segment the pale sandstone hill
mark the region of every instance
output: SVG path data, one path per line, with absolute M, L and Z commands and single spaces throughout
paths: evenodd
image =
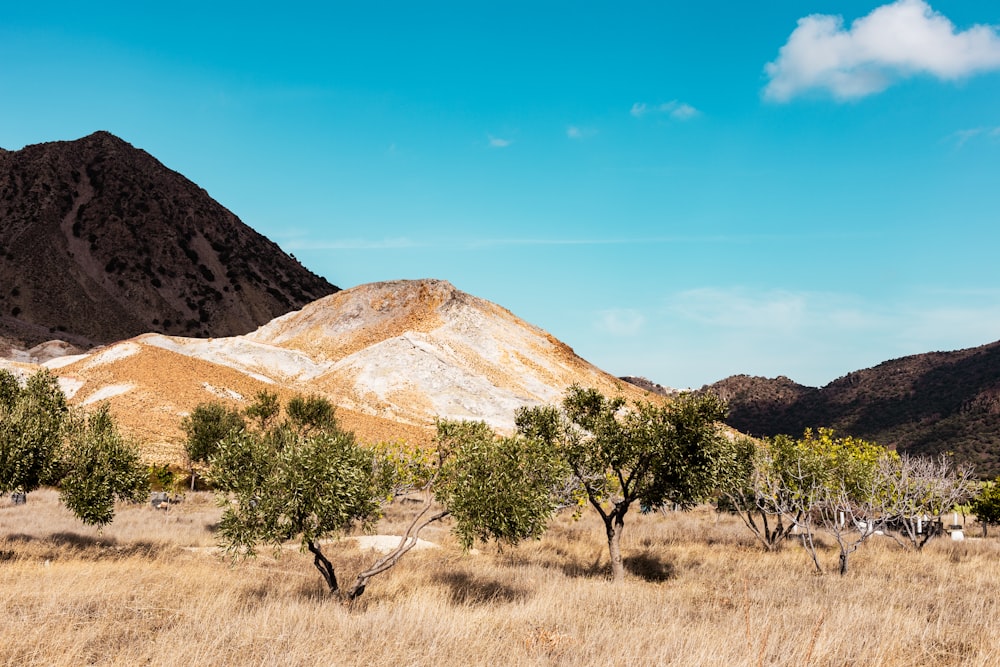
M 147 445 L 150 459 L 164 461 L 180 459 L 180 418 L 200 402 L 219 399 L 240 405 L 264 388 L 288 396 L 295 392 L 323 394 L 337 404 L 340 420 L 363 440 L 403 439 L 423 443 L 430 441 L 435 417 L 483 420 L 502 431 L 511 431 L 517 407 L 558 402 L 571 383 L 595 387 L 608 394 L 637 398 L 650 396 L 591 365 L 546 332 L 523 321 L 497 305 L 461 292 L 445 281 L 421 280 L 369 284 L 333 294 L 278 318 L 250 334 L 228 338 L 198 339 L 146 334 L 86 355 L 67 356 L 47 362 L 76 403 L 87 405 L 108 400 L 117 417 Z

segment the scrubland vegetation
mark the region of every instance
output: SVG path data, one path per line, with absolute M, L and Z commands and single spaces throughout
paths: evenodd
M 636 515 L 622 536 L 627 576 L 621 585 L 612 584 L 601 519 L 585 513 L 579 521 L 560 514 L 545 536 L 502 551 L 480 547 L 481 554 L 464 554 L 444 521 L 424 534 L 441 548 L 413 552 L 352 605 L 335 604 L 305 555 L 292 548 L 275 560 L 270 552 L 232 566 L 213 550 L 219 511 L 208 494 L 194 493 L 166 513 L 135 505 L 120 506 L 116 520 L 101 532 L 84 526 L 58 503 L 56 492 L 44 489 L 31 493 L 26 506 L 0 501 L 0 596 L 5 615 L 0 637 L 0 665 L 187 665 L 198 664 L 291 665 L 385 664 L 436 665 L 507 664 L 530 665 L 991 665 L 1000 663 L 996 641 L 1000 546 L 996 538 L 932 542 L 921 553 L 907 551 L 879 536 L 858 552 L 848 576 L 818 575 L 796 541 L 773 553 L 764 552 L 736 517 L 702 505 L 691 511 Z M 347 572 L 363 568 L 373 557 L 344 542 L 326 547 Z M 394 507 L 375 529 L 382 533 L 400 533 L 406 517 Z M 838 553 L 831 539 L 820 546 L 820 558 L 834 569 Z
M 1000 664 L 995 643 L 1000 544 L 995 538 L 930 540 L 926 529 L 974 495 L 971 471 L 942 460 L 912 459 L 827 430 L 761 441 L 726 435 L 717 424 L 724 407 L 712 397 L 681 396 L 668 405 L 632 404 L 573 386 L 561 406 L 519 411 L 516 435 L 500 437 L 482 423 L 439 421 L 435 450 L 414 450 L 401 443 L 366 446 L 338 427 L 331 404 L 319 397 L 294 398 L 284 407 L 264 391 L 241 416 L 203 409 L 185 421 L 189 455 L 215 487 L 215 496 L 192 492 L 165 512 L 134 501 L 136 468 L 107 413 L 53 427 L 41 441 L 26 424 L 52 410 L 35 410 L 30 380 L 23 391 L 11 383 L 2 445 L 5 488 L 30 492 L 27 504 L 0 499 L 0 602 L 7 615 L 0 644 L 1 664 L 538 664 L 693 665 Z M 350 537 L 364 531 L 408 536 L 384 556 L 364 550 Z M 995 484 L 986 484 L 971 505 L 986 524 L 997 523 Z M 18 451 L 37 452 L 38 473 L 25 474 Z M 153 484 L 181 483 L 166 470 L 150 469 Z M 437 548 L 415 550 L 417 533 Z M 201 429 L 224 420 L 229 428 Z

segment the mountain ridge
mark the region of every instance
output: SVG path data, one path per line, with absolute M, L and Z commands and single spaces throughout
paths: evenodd
M 915 454 L 936 454 L 951 451 L 961 460 L 975 464 L 981 476 L 1000 475 L 1000 346 L 999 342 L 948 352 L 935 351 L 886 361 L 870 368 L 851 372 L 819 388 L 803 386 L 783 377 L 773 379 L 736 375 L 704 387 L 699 391 L 713 391 L 730 404 L 729 425 L 752 435 L 771 436 L 781 433 L 800 435 L 805 428 L 825 426 Z
M 79 139 L 28 145 L 17 151 L 0 151 L 0 286 L 0 336 L 25 349 L 56 337 L 83 348 L 110 343 L 150 331 L 177 335 L 220 336 L 245 333 L 277 316 L 339 289 L 308 270 L 213 199 L 204 189 L 161 163 L 150 154 L 103 130 Z

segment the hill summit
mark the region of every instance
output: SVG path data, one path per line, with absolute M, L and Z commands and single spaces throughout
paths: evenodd
M 596 368 L 545 331 L 526 322 L 500 306 L 460 291 L 446 281 L 429 279 L 366 284 L 330 295 L 275 319 L 247 335 L 208 339 L 146 334 L 85 354 L 57 357 L 43 364 L 54 372 L 73 403 L 87 406 L 107 401 L 116 417 L 146 446 L 149 459 L 171 463 L 181 459 L 181 418 L 200 402 L 221 400 L 240 408 L 265 389 L 286 399 L 295 393 L 323 395 L 332 401 L 343 424 L 365 441 L 400 439 L 423 444 L 433 438 L 435 418 L 481 420 L 502 431 L 513 431 L 515 413 L 519 407 L 558 403 L 572 383 L 597 388 L 606 394 L 658 400 L 651 395 Z
M 266 238 L 248 227 L 193 182 L 121 139 L 102 130 L 79 140 L 29 145 L 20 150 L 0 152 L 0 336 L 26 348 L 56 337 L 82 347 L 114 342 L 148 332 L 190 336 L 228 336 L 246 333 L 279 315 L 337 291 L 336 287 L 309 271 Z

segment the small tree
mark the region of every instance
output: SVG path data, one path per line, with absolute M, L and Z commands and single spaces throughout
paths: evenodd
M 147 470 L 141 463 L 137 448 L 123 437 L 114 423 L 105 405 L 91 414 L 77 418 L 70 429 L 61 462 L 60 498 L 64 505 L 86 524 L 102 527 L 113 520 L 115 501 L 142 502 L 149 492 Z
M 58 385 L 57 378 L 45 369 L 29 377 L 23 388 L 15 376 L 6 370 L 0 370 L 0 494 L 15 491 L 29 493 L 44 484 L 57 483 L 59 452 L 65 433 L 65 427 L 69 412 L 64 395 Z
M 789 464 L 799 463 L 794 454 L 795 441 L 785 436 L 778 436 L 772 439 L 757 441 L 747 437 L 736 437 L 729 441 L 718 481 L 720 508 L 724 506 L 737 514 L 767 551 L 778 550 L 788 535 L 803 519 L 803 506 L 792 497 L 797 489 L 794 478 L 801 470 L 801 466 Z
M 912 457 L 904 454 L 887 462 L 889 466 L 885 473 L 891 486 L 886 496 L 886 513 L 893 517 L 904 540 L 913 549 L 919 551 L 940 532 L 931 523 L 941 526 L 943 514 L 954 511 L 956 506 L 963 503 L 973 495 L 972 490 L 973 469 L 966 465 L 956 465 L 950 456 L 942 455 L 936 458 L 924 457 Z
M 104 526 L 113 519 L 115 500 L 142 500 L 148 489 L 146 471 L 140 464 L 138 450 L 119 433 L 106 406 L 89 415 L 70 411 L 54 376 L 44 370 L 30 376 L 23 388 L 7 371 L 0 371 L 0 492 L 18 491 L 28 493 L 46 484 L 59 486 L 61 500 L 76 516 L 89 525 Z
M 253 556 L 260 544 L 277 547 L 291 539 L 300 538 L 303 551 L 308 549 L 329 590 L 349 602 L 362 594 L 371 578 L 392 568 L 416 543 L 421 529 L 455 512 L 456 532 L 467 547 L 476 537 L 510 543 L 539 534 L 553 508 L 551 496 L 538 490 L 554 485 L 555 468 L 543 456 L 547 449 L 519 438 L 497 438 L 485 424 L 441 421 L 438 425 L 438 451 L 432 456 L 423 451 L 388 445 L 367 448 L 357 444 L 352 434 L 338 429 L 332 417 L 323 428 L 298 429 L 292 420 L 263 432 L 237 431 L 223 440 L 210 462 L 210 473 L 226 509 L 219 527 L 222 546 L 234 557 Z M 419 491 L 425 499 L 395 548 L 356 575 L 352 585 L 342 587 L 331 561 L 323 554 L 321 540 L 342 534 L 354 525 L 369 526 L 379 517 L 385 503 L 398 495 Z
M 725 406 L 713 395 L 696 396 L 685 393 L 666 407 L 640 402 L 628 407 L 622 398 L 608 399 L 596 390 L 572 386 L 567 393 L 560 412 L 551 408 L 520 409 L 516 417 L 517 429 L 526 436 L 546 441 L 564 463 L 577 484 L 577 490 L 596 511 L 604 522 L 614 582 L 621 582 L 624 578 L 621 538 L 625 517 L 635 503 L 652 508 L 668 503 L 686 508 L 706 498 L 712 490 L 723 451 L 723 437 L 718 423 L 725 415 Z
M 1000 525 L 1000 476 L 996 480 L 984 482 L 979 491 L 970 502 L 971 511 L 982 525 L 983 537 L 987 537 L 987 526 L 992 525 Z
M 253 402 L 245 409 L 246 416 L 253 420 L 259 429 L 263 431 L 277 418 L 280 412 L 280 405 L 277 393 L 262 390 L 256 394 Z
M 322 396 L 312 395 L 308 397 L 296 396 L 289 400 L 286 406 L 286 411 L 290 422 L 298 430 L 305 433 L 318 429 L 323 430 L 333 429 L 336 425 L 335 409 L 328 399 Z
M 205 464 L 215 453 L 219 444 L 230 432 L 242 429 L 245 425 L 243 417 L 238 410 L 228 408 L 220 402 L 210 402 L 197 405 L 188 416 L 183 419 L 181 425 L 186 434 L 185 449 L 189 461 L 191 478 L 190 485 L 191 490 L 195 490 L 196 464 Z
M 816 431 L 807 429 L 801 439 L 795 440 L 781 435 L 770 442 L 779 446 L 778 466 L 782 480 L 780 493 L 796 518 L 796 526 L 802 530 L 801 539 L 817 570 L 822 572 L 814 539 L 815 529 L 820 528 L 832 536 L 838 545 L 840 575 L 847 573 L 850 555 L 872 536 L 885 517 L 885 503 L 890 481 L 881 471 L 886 468 L 881 462 L 895 455 L 876 444 L 852 437 L 839 437 L 830 429 L 821 428 Z

